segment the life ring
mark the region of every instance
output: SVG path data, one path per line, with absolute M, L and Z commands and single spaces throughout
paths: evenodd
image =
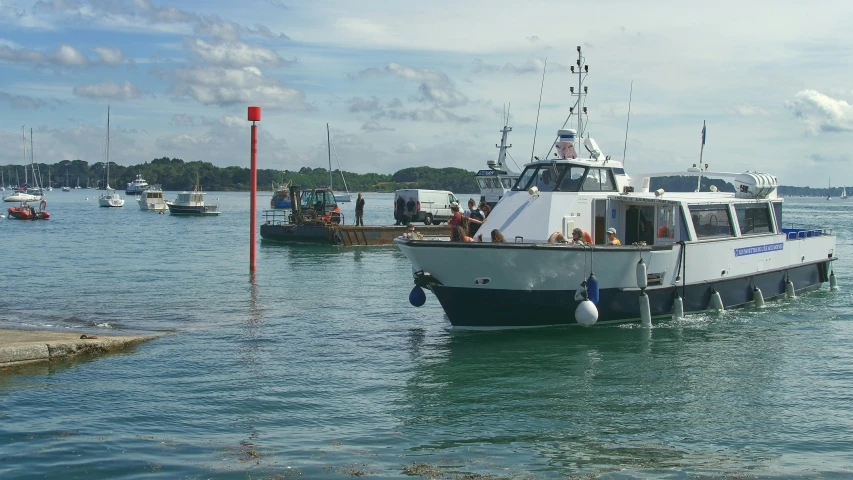
M 46 200 L 42 199 L 39 205 L 39 210 L 42 211 L 46 208 Z

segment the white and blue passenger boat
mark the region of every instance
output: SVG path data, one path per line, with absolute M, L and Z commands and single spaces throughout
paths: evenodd
M 821 287 L 827 281 L 834 288 L 835 234 L 827 228 L 790 225 L 783 222 L 783 200 L 778 197 L 776 177 L 763 173 L 714 173 L 699 169 L 648 175 L 635 179 L 627 174 L 622 163 L 604 155 L 592 137 L 584 137 L 586 107 L 571 112 L 579 116 L 577 129 L 561 129 L 546 159 L 527 163 L 514 187 L 497 204 L 479 231 L 483 233 L 483 243 L 398 239 L 394 240 L 411 262 L 416 286 L 409 298 L 415 306 L 425 301 L 422 288 L 431 291 L 441 304 L 452 326 L 460 328 L 515 328 L 553 325 L 634 322 L 649 323 L 653 318 L 680 316 L 687 313 L 763 304 L 765 299 L 795 295 Z M 715 189 L 681 193 L 650 189 L 652 177 L 695 176 L 725 177 L 734 187 L 731 193 Z M 592 244 L 562 244 L 546 242 L 556 231 L 569 238 L 576 227 L 590 234 Z M 573 72 L 579 74 L 578 105 L 583 105 L 583 78 L 588 71 L 581 55 Z M 614 228 L 623 246 L 606 245 L 606 230 Z M 507 243 L 489 243 L 489 233 L 495 228 L 501 232 Z M 581 158 L 575 144 L 582 143 L 589 157 Z

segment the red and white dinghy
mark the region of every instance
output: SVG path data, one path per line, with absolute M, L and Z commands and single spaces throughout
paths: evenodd
M 46 206 L 46 201 L 42 199 L 37 210 L 26 202 L 22 202 L 19 207 L 8 207 L 8 214 L 10 219 L 27 220 L 46 220 L 50 218 L 50 214 L 45 210 Z

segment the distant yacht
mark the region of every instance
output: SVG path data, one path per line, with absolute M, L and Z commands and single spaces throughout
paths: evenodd
M 133 182 L 127 183 L 126 192 L 127 195 L 141 195 L 149 186 L 148 182 L 142 178 L 142 174 L 137 174 Z
M 70 192 L 70 187 L 68 183 L 68 173 L 66 169 L 66 180 L 64 185 L 62 186 L 61 190 L 64 192 Z
M 847 199 L 848 197 L 846 193 L 846 187 L 843 187 L 842 189 L 842 193 L 840 197 L 842 199 Z

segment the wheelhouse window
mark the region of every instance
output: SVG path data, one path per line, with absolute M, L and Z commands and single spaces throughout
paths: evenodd
M 545 164 L 527 167 L 522 174 L 513 190 L 527 190 L 532 186 L 536 186 L 540 192 L 551 192 L 557 189 L 559 177 L 566 168 L 566 165 L 558 165 Z
M 564 175 L 560 183 L 559 188 L 560 191 L 569 192 L 576 192 L 580 190 L 587 168 L 579 165 L 568 165 L 565 169 Z
M 698 239 L 734 236 L 729 210 L 726 205 L 691 205 L 689 208 L 693 225 Z
M 603 168 L 590 168 L 584 181 L 583 186 L 583 191 L 615 191 L 615 183 L 609 169 Z
M 759 234 L 772 233 L 772 224 L 770 218 L 770 213 L 768 204 L 764 203 L 756 204 L 735 204 L 735 210 L 741 235 L 755 235 Z
M 505 189 L 511 189 L 512 187 L 512 179 L 508 178 L 502 178 L 501 180 Z
M 656 239 L 674 239 L 674 233 L 676 222 L 676 206 L 659 206 L 657 212 L 657 224 Z
M 522 191 L 527 190 L 539 167 L 538 165 L 526 167 L 513 188 L 513 190 L 518 191 Z
M 486 185 L 485 180 L 487 179 L 483 178 L 477 178 L 477 181 L 480 188 L 487 188 Z

